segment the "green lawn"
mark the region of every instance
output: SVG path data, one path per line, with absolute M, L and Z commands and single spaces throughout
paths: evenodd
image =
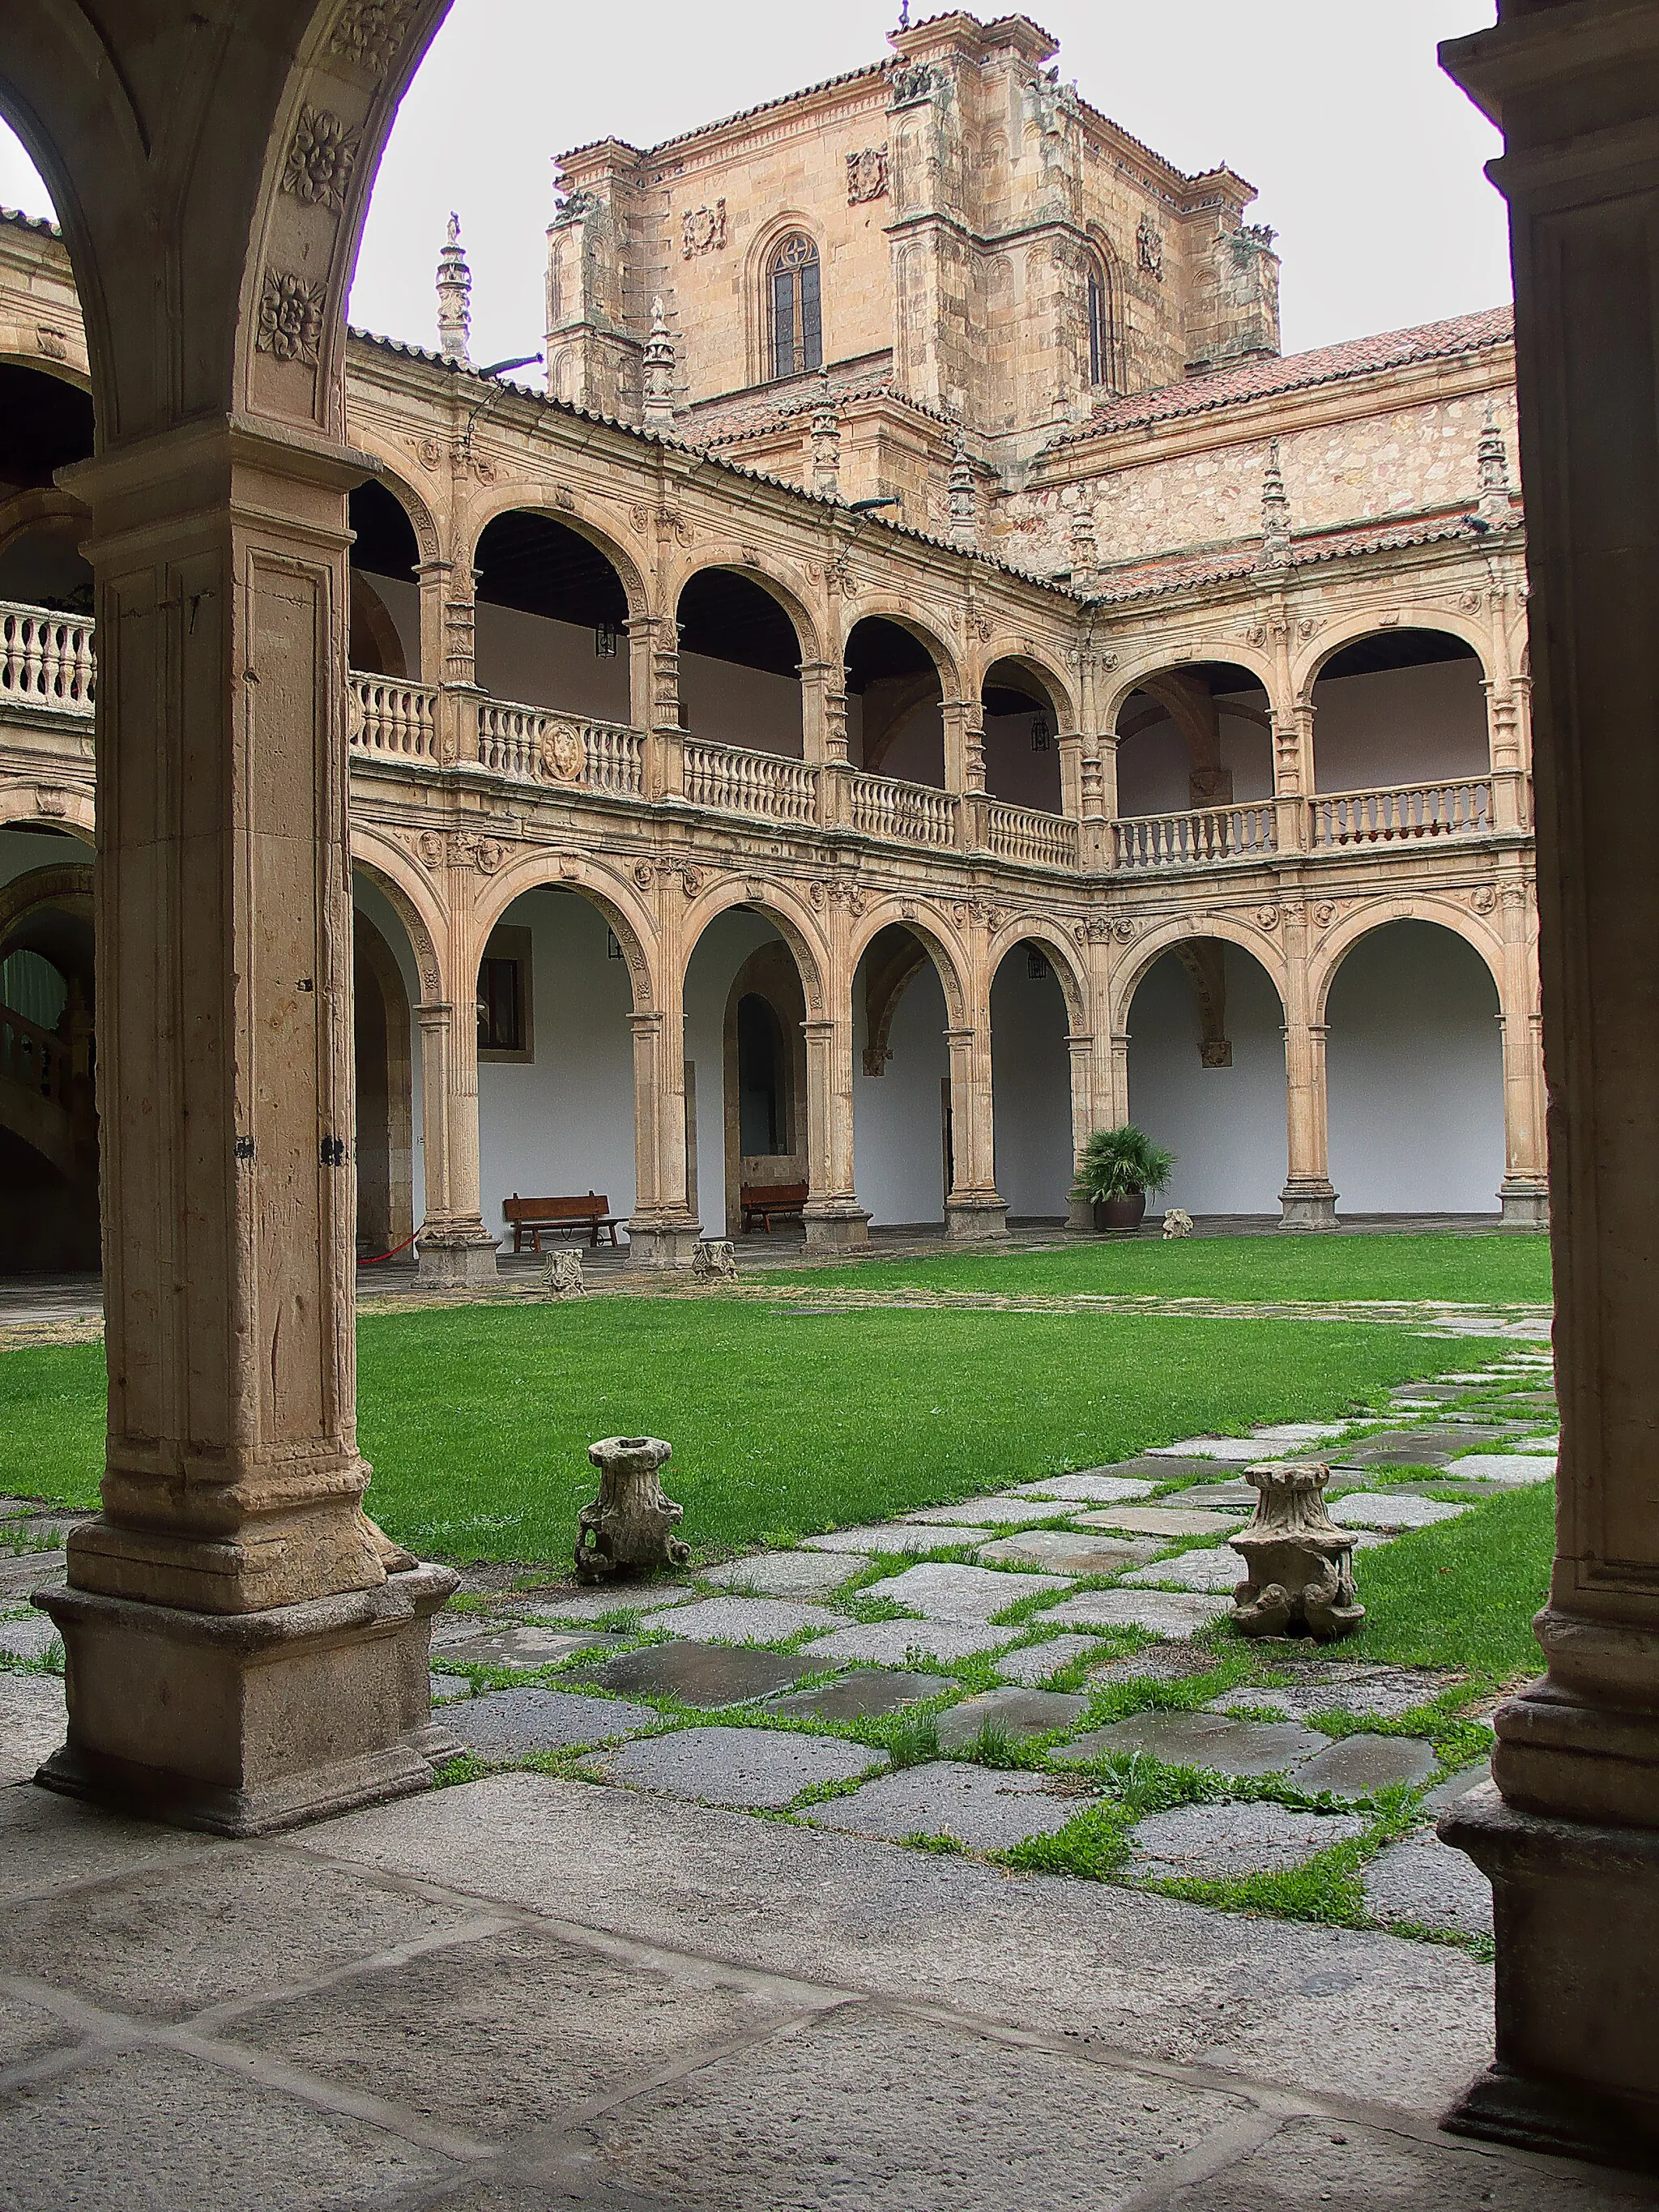
M 376 1469 L 370 1510 L 412 1548 L 465 1559 L 559 1559 L 570 1549 L 577 1510 L 593 1490 L 586 1445 L 605 1433 L 659 1433 L 676 1446 L 668 1487 L 687 1507 L 686 1533 L 702 1551 L 862 1522 L 1067 1468 L 1113 1460 L 1194 1431 L 1336 1414 L 1398 1382 L 1475 1364 L 1498 1348 L 1483 1342 L 1428 1340 L 1395 1327 L 951 1310 L 800 1312 L 745 1302 L 593 1297 L 579 1304 L 492 1304 L 367 1316 L 360 1323 L 360 1419 L 363 1447 Z M 93 1503 L 104 1420 L 101 1347 L 33 1347 L 0 1354 L 0 1488 Z M 1068 1253 L 1026 1264 L 1053 1270 L 1075 1263 Z
M 1438 1299 L 1474 1304 L 1547 1304 L 1551 1296 L 1550 1248 L 1542 1235 L 1497 1231 L 1457 1235 L 1309 1235 L 1078 1240 L 1046 1250 L 976 1251 L 925 1259 L 844 1262 L 806 1271 L 775 1272 L 766 1279 L 778 1283 L 814 1281 L 866 1288 L 914 1286 L 934 1289 L 1050 1294 L 1100 1293 L 1255 1300 Z

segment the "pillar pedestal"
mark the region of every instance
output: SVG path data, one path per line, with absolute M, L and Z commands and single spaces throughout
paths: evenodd
M 665 1269 L 690 1269 L 697 1243 L 704 1233 L 700 1220 L 688 1215 L 652 1213 L 634 1216 L 628 1223 L 630 1264 L 635 1267 Z
M 42 1787 L 169 1825 L 238 1838 L 266 1834 L 430 1788 L 433 1765 L 459 1747 L 430 1717 L 428 1675 L 429 1620 L 459 1583 L 452 1569 L 426 1564 L 389 1575 L 380 1586 L 247 1613 L 206 1613 L 66 1586 L 40 1591 L 33 1601 L 50 1615 L 65 1645 L 70 1717 L 68 1741 L 36 1774 Z
M 1066 1230 L 1070 1232 L 1094 1235 L 1095 1231 L 1092 1202 L 1088 1197 L 1073 1193 L 1068 1195 Z
M 463 1227 L 422 1231 L 417 1239 L 417 1270 L 420 1279 L 442 1287 L 495 1280 L 497 1275 L 497 1241 L 479 1224 L 476 1229 Z
M 868 1247 L 870 1213 L 854 1200 L 830 1200 L 808 1202 L 803 1212 L 807 1250 L 842 1250 Z
M 1505 1182 L 1499 1193 L 1503 1226 L 1536 1231 L 1547 1231 L 1550 1224 L 1549 1196 L 1547 1182 Z
M 1302 1181 L 1291 1179 L 1280 1194 L 1281 1209 L 1280 1230 L 1291 1231 L 1330 1231 L 1339 1226 L 1336 1212 L 1337 1194 L 1328 1181 L 1311 1179 Z
M 995 1193 L 949 1197 L 945 1206 L 945 1234 L 951 1242 L 992 1241 L 1007 1237 L 1007 1206 Z
M 1458 1801 L 1437 1825 L 1442 1839 L 1468 1852 L 1492 1882 L 1498 1959 L 1497 2059 L 1446 2114 L 1442 2124 L 1453 2132 L 1553 2154 L 1650 2169 L 1659 2159 L 1659 2028 L 1652 2006 L 1651 1962 L 1659 1953 L 1659 1831 L 1596 1826 L 1540 1816 L 1505 1802 L 1494 1784 L 1484 1784 Z

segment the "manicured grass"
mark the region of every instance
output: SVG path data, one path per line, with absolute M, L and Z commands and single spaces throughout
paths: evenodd
M 676 1447 L 667 1486 L 687 1507 L 685 1532 L 702 1552 L 862 1522 L 1112 1459 L 1194 1432 L 1337 1414 L 1400 1382 L 1477 1363 L 1497 1346 L 1427 1340 L 1394 1327 L 932 1309 L 815 1312 L 734 1302 L 594 1297 L 577 1304 L 489 1304 L 364 1317 L 360 1325 L 360 1419 L 363 1449 L 377 1470 L 369 1507 L 392 1534 L 418 1550 L 464 1559 L 561 1559 L 570 1551 L 578 1508 L 593 1493 L 586 1444 L 606 1433 L 662 1435 Z M 0 1486 L 89 1504 L 94 1500 L 103 1423 L 101 1347 L 32 1347 L 0 1355 Z
M 1490 1498 L 1464 1517 L 1412 1532 L 1388 1547 L 1359 1553 L 1355 1571 L 1368 1616 L 1358 1634 L 1343 1646 L 1343 1656 L 1413 1666 L 1462 1669 L 1501 1680 L 1543 1670 L 1543 1659 L 1530 1625 L 1547 1595 L 1554 1550 L 1554 1486 L 1546 1485 Z
M 1257 1300 L 1432 1299 L 1474 1304 L 1547 1304 L 1552 1294 L 1549 1240 L 1536 1234 L 1494 1231 L 1459 1235 L 1309 1235 L 1079 1240 L 1043 1250 L 977 1251 L 930 1258 L 846 1262 L 806 1271 L 775 1272 L 766 1279 L 781 1283 L 820 1282 L 863 1289 L 896 1287 L 1055 1295 L 1089 1293 Z

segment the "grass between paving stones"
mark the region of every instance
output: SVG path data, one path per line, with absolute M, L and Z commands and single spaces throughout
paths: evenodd
M 939 1310 L 834 1312 L 805 1331 L 768 1308 L 719 1300 L 592 1298 L 566 1304 L 487 1304 L 363 1317 L 360 1328 L 360 1427 L 375 1474 L 372 1509 L 393 1536 L 422 1553 L 467 1559 L 558 1559 L 568 1555 L 578 1509 L 593 1491 L 586 1446 L 602 1433 L 659 1433 L 675 1444 L 667 1486 L 687 1507 L 687 1532 L 701 1548 L 749 1546 L 767 1533 L 851 1525 L 1116 1458 L 1189 1433 L 1343 1414 L 1396 1383 L 1474 1364 L 1501 1347 L 1360 1323 L 1180 1320 L 1121 1314 Z M 102 1347 L 55 1345 L 0 1353 L 0 1483 L 86 1507 L 94 1504 L 104 1425 Z M 1511 1246 L 1494 1238 L 1478 1244 L 1501 1257 Z
M 1495 1231 L 1458 1234 L 1218 1237 L 1165 1241 L 1159 1237 L 1083 1239 L 1042 1249 L 946 1255 L 935 1258 L 842 1262 L 810 1270 L 773 1271 L 760 1279 L 796 1285 L 821 1283 L 861 1290 L 895 1287 L 991 1292 L 1216 1297 L 1238 1301 L 1431 1300 L 1477 1304 L 1547 1304 L 1552 1296 L 1548 1238 Z

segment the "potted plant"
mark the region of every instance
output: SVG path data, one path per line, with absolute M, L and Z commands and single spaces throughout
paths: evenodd
M 1144 1219 L 1148 1194 L 1158 1191 L 1169 1183 L 1176 1157 L 1131 1124 L 1113 1128 L 1095 1130 L 1086 1140 L 1073 1193 L 1091 1201 L 1096 1229 L 1101 1231 L 1134 1231 Z

